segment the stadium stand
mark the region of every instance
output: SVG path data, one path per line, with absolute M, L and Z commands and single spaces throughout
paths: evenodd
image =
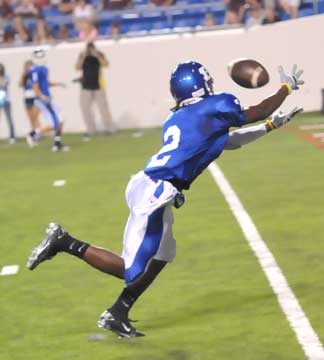
M 90 0 L 89 3 L 96 11 L 95 25 L 98 31 L 98 37 L 104 37 L 114 35 L 112 31 L 112 24 L 118 24 L 120 34 L 130 36 L 151 34 L 185 30 L 195 31 L 209 25 L 205 23 L 206 13 L 214 17 L 216 26 L 223 26 L 226 12 L 226 2 L 222 0 L 179 0 L 171 6 L 155 6 L 148 0 L 118 1 L 119 5 L 126 4 L 121 10 L 116 4 L 109 7 L 115 0 Z M 31 42 L 40 38 L 34 36 L 37 31 L 37 25 L 39 17 L 44 18 L 46 23 L 46 32 L 49 36 L 44 36 L 43 42 L 75 39 L 79 39 L 79 32 L 76 28 L 72 13 L 67 11 L 60 5 L 67 4 L 66 0 L 59 1 L 37 0 L 0 0 L 0 40 L 2 44 L 19 44 Z M 324 13 L 324 0 L 303 0 L 299 9 L 299 17 L 309 16 L 320 13 Z M 27 15 L 23 15 L 23 23 L 29 36 L 19 36 L 19 31 L 14 24 L 15 13 L 16 9 L 28 9 L 32 9 L 31 14 L 26 10 Z M 277 6 L 276 11 L 278 20 L 288 20 L 290 16 Z M 72 7 L 77 3 L 71 0 Z M 244 16 L 243 25 L 248 16 Z M 64 9 L 64 13 L 59 10 Z

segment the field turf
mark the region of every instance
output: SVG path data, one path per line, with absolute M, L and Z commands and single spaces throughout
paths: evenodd
M 59 222 L 72 234 L 86 241 L 120 252 L 122 247 L 122 234 L 128 211 L 124 199 L 124 189 L 130 175 L 142 169 L 148 156 L 158 150 L 160 143 L 160 129 L 149 129 L 141 133 L 129 130 L 110 137 L 100 136 L 85 144 L 78 135 L 67 135 L 65 140 L 72 148 L 72 152 L 54 154 L 49 151 L 51 139 L 44 139 L 38 148 L 29 149 L 22 139 L 15 146 L 0 143 L 0 245 L 1 255 L 0 266 L 18 264 L 22 267 L 16 276 L 0 276 L 0 360 L 17 360 L 107 359 L 116 360 L 297 360 L 306 358 L 276 300 L 261 269 L 217 187 L 207 171 L 193 184 L 184 207 L 175 211 L 175 233 L 177 240 L 177 257 L 138 302 L 130 317 L 141 320 L 135 325 L 148 336 L 138 339 L 122 340 L 96 327 L 96 321 L 101 312 L 113 302 L 123 286 L 122 282 L 97 271 L 75 258 L 62 254 L 31 272 L 24 267 L 31 250 L 43 237 L 44 229 L 49 221 Z M 324 210 L 324 150 L 300 138 L 301 131 L 286 128 L 271 134 L 241 150 L 224 153 L 218 163 L 233 186 L 275 257 L 320 339 L 324 342 L 324 245 L 323 236 Z M 299 116 L 293 125 L 320 123 L 324 120 L 319 113 Z M 89 336 L 100 333 L 107 336 L 103 341 L 89 342 Z M 53 180 L 66 179 L 66 186 L 53 188 Z

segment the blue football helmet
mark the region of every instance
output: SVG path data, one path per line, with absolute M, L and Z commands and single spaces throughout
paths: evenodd
M 176 100 L 177 104 L 186 99 L 196 97 L 206 97 L 213 94 L 213 80 L 208 71 L 203 65 L 197 62 L 189 61 L 189 62 L 180 63 L 176 67 L 172 72 L 170 82 L 170 90 L 173 97 Z
M 41 48 L 36 48 L 32 53 L 32 60 L 36 65 L 43 66 L 41 65 L 45 66 L 46 64 L 46 55 L 47 55 L 45 50 Z

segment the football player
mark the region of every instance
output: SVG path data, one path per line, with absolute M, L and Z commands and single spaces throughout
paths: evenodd
M 54 130 L 55 135 L 54 138 L 54 144 L 52 148 L 52 152 L 64 151 L 68 151 L 69 147 L 63 145 L 61 139 L 61 134 L 63 126 L 63 119 L 56 105 L 52 101 L 50 93 L 50 86 L 59 86 L 64 87 L 64 84 L 51 82 L 49 80 L 48 69 L 46 65 L 46 52 L 42 49 L 36 49 L 32 54 L 33 64 L 28 73 L 28 78 L 32 81 L 32 86 L 35 96 L 34 104 L 45 117 L 48 121 L 48 124 L 38 129 L 34 129 L 27 137 L 27 142 L 32 146 L 39 135 Z
M 125 286 L 114 304 L 102 313 L 98 321 L 98 326 L 112 331 L 122 337 L 143 336 L 132 325 L 128 316 L 130 310 L 139 297 L 153 281 L 166 264 L 174 259 L 176 247 L 172 231 L 173 218 L 172 206 L 179 207 L 184 203 L 183 190 L 188 190 L 191 184 L 200 173 L 226 149 L 236 149 L 282 126 L 301 110 L 296 108 L 288 113 L 273 115 L 271 119 L 267 119 L 281 105 L 288 95 L 297 90 L 304 83 L 300 78 L 302 71 L 294 67 L 292 72 L 287 74 L 280 68 L 281 85 L 278 91 L 257 105 L 244 109 L 234 95 L 227 93 L 213 93 L 213 80 L 206 68 L 197 62 L 185 62 L 178 65 L 171 74 L 170 89 L 175 102 L 175 106 L 163 125 L 162 134 L 162 148 L 148 160 L 145 168 L 130 179 L 126 189 L 126 197 L 130 212 L 124 235 L 124 249 L 121 257 L 105 249 L 94 246 L 73 237 L 58 224 L 50 223 L 46 231 L 46 236 L 42 243 L 34 249 L 26 265 L 31 271 L 44 261 L 52 258 L 60 252 L 65 252 L 78 257 L 99 270 L 124 280 Z M 230 127 L 240 127 L 265 119 L 263 123 L 229 132 Z

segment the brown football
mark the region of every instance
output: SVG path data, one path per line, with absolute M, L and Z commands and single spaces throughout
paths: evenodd
M 269 75 L 267 71 L 264 66 L 255 60 L 249 59 L 244 59 L 240 58 L 242 59 L 238 59 L 231 61 L 228 65 L 228 70 L 229 74 L 233 80 L 235 82 L 239 85 L 246 88 L 258 88 L 263 86 L 268 83 L 269 79 Z

